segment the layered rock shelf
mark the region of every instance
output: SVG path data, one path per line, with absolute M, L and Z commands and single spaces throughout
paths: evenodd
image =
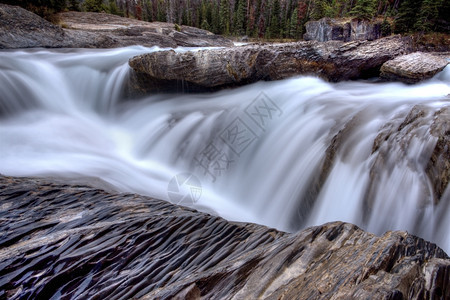
M 218 46 L 233 46 L 231 41 L 221 36 L 215 35 L 208 31 L 186 26 L 176 28 L 174 24 L 156 22 L 150 23 L 102 13 L 65 12 L 58 15 L 61 26 L 55 25 L 20 7 L 0 4 L 0 49 L 35 48 L 35 47 L 54 48 L 109 48 L 129 46 L 133 45 L 169 47 L 186 46 L 201 46 L 205 47 Z
M 186 91 L 213 90 L 233 86 L 238 86 L 261 80 L 276 80 L 301 75 L 308 75 L 317 76 L 333 82 L 366 77 L 377 76 L 380 68 L 385 62 L 410 51 L 410 40 L 399 36 L 394 36 L 373 41 L 355 41 L 346 43 L 337 41 L 323 42 L 312 41 L 278 44 L 252 45 L 222 49 L 211 49 L 194 52 L 180 53 L 173 51 L 164 51 L 145 54 L 132 58 L 129 63 L 135 72 L 134 88 L 139 91 L 146 92 L 157 90 L 172 90 L 183 80 Z
M 381 76 L 386 79 L 400 81 L 407 83 L 415 83 L 432 77 L 445 68 L 449 64 L 449 59 L 444 57 L 427 53 L 417 52 L 406 55 L 400 56 L 383 64 L 381 68 Z M 450 55 L 447 56 L 450 58 Z
M 0 238 L 0 297 L 9 299 L 66 297 L 126 299 L 141 297 L 145 299 L 198 299 L 203 298 L 238 299 L 419 299 L 448 299 L 450 295 L 450 258 L 435 245 L 405 232 L 387 232 L 381 236 L 370 234 L 352 224 L 336 222 L 309 228 L 297 233 L 285 233 L 259 225 L 230 222 L 220 218 L 139 195 L 111 193 L 83 185 L 58 184 L 44 179 L 0 177 L 0 229 L 4 234 Z

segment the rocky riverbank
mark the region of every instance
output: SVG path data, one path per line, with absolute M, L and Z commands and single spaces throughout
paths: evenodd
M 55 25 L 20 7 L 0 4 L 0 49 L 33 48 L 37 47 L 52 48 L 109 48 L 129 46 L 133 45 L 169 47 L 186 46 L 202 46 L 206 47 L 217 46 L 232 46 L 233 42 L 221 36 L 215 35 L 208 31 L 181 25 L 178 29 L 174 24 L 155 22 L 150 23 L 101 13 L 65 12 L 58 15 L 61 26 Z
M 447 299 L 450 295 L 450 258 L 434 244 L 403 232 L 388 232 L 381 236 L 370 234 L 351 224 L 336 222 L 306 229 L 298 233 L 289 234 L 259 225 L 229 222 L 220 218 L 139 195 L 110 193 L 83 185 L 56 184 L 44 179 L 0 177 L 0 228 L 5 234 L 0 237 L 0 297 L 8 299 L 66 297 L 101 297 L 159 299 L 193 299 L 208 298 L 245 299 L 278 299 L 282 298 L 347 299 Z
M 135 45 L 169 47 L 173 48 L 179 46 L 228 47 L 224 49 L 210 49 L 198 52 L 177 53 L 173 51 L 152 53 L 130 59 L 130 64 L 132 68 L 130 90 L 133 95 L 157 91 L 177 91 L 181 81 L 184 91 L 209 91 L 242 85 L 262 80 L 276 80 L 301 75 L 311 75 L 320 77 L 330 81 L 339 81 L 380 76 L 387 80 L 393 80 L 412 83 L 429 78 L 444 68 L 448 63 L 450 55 L 438 57 L 430 54 L 417 54 L 420 58 L 398 57 L 414 52 L 414 45 L 410 38 L 395 36 L 380 39 L 376 29 L 361 23 L 351 21 L 343 32 L 342 41 L 330 41 L 326 42 L 308 41 L 280 44 L 257 44 L 235 47 L 230 40 L 201 29 L 158 22 L 145 22 L 102 13 L 63 12 L 58 15 L 61 26 L 54 25 L 34 14 L 19 7 L 0 4 L 0 49 L 31 48 L 37 47 L 58 48 L 109 48 Z M 326 32 L 326 39 L 334 39 L 332 26 L 328 31 L 321 29 L 331 21 L 326 19 L 309 24 L 311 36 L 318 32 Z M 346 40 L 361 39 L 376 39 L 372 41 L 362 40 L 346 42 Z M 317 36 L 319 40 L 325 37 Z

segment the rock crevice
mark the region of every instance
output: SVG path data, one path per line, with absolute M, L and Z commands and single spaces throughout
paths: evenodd
M 285 233 L 259 225 L 233 222 L 161 201 L 137 195 L 110 193 L 86 186 L 54 183 L 44 179 L 0 177 L 0 231 L 6 233 L 0 237 L 0 296 L 8 299 L 66 297 L 111 297 L 115 299 L 141 298 L 146 299 L 201 299 L 209 298 L 232 299 L 380 299 L 420 298 L 448 299 L 450 295 L 450 258 L 435 245 L 405 232 L 388 232 L 381 236 L 370 234 L 351 224 L 335 222 L 309 228 L 297 233 Z

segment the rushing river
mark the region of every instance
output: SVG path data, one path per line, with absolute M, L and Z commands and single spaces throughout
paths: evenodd
M 123 91 L 127 83 L 129 68 L 127 62 L 130 57 L 147 52 L 161 50 L 157 48 L 129 47 L 115 50 L 24 50 L 0 52 L 0 173 L 13 176 L 44 176 L 68 178 L 98 177 L 118 190 L 145 194 L 220 215 L 227 219 L 254 222 L 289 231 L 336 220 L 354 223 L 371 232 L 380 234 L 388 230 L 406 230 L 436 243 L 450 253 L 450 187 L 446 189 L 438 205 L 433 205 L 431 188 L 424 170 L 437 140 L 425 130 L 412 131 L 414 135 L 406 150 L 393 146 L 379 173 L 376 186 L 371 185 L 373 165 L 378 163 L 373 146 L 380 129 L 396 116 L 404 116 L 418 103 L 436 110 L 450 103 L 450 67 L 429 81 L 411 86 L 398 83 L 348 82 L 333 84 L 311 77 L 301 77 L 274 82 L 262 82 L 235 89 L 206 94 L 159 94 L 137 99 L 128 99 Z M 334 136 L 343 129 L 346 133 L 341 137 L 339 150 L 330 156 L 329 148 Z M 368 211 L 366 199 L 370 196 L 372 201 Z M 324 173 L 324 162 L 330 167 Z M 180 47 L 177 51 L 189 51 Z

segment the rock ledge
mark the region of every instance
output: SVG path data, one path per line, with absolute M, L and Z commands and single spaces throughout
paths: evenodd
M 445 68 L 449 62 L 449 60 L 443 57 L 427 53 L 417 52 L 400 56 L 383 64 L 381 68 L 381 77 L 391 80 L 396 80 L 408 83 L 416 83 L 422 80 L 429 79 Z

